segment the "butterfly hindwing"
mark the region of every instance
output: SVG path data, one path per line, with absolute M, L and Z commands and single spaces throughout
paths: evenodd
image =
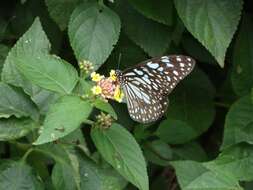
M 122 75 L 121 85 L 126 96 L 128 108 L 131 118 L 139 122 L 146 123 L 156 120 L 163 115 L 167 107 L 167 96 L 183 78 L 189 74 L 192 70 L 194 68 L 195 62 L 193 59 L 187 56 L 177 55 L 170 56 L 164 56 L 147 60 L 135 66 L 124 71 Z

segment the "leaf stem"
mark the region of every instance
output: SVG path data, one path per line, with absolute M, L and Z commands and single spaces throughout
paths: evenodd
M 215 106 L 229 109 L 231 105 L 229 104 L 228 104 L 221 102 L 215 102 Z
M 26 152 L 23 156 L 21 160 L 22 162 L 26 162 L 25 161 L 31 152 L 35 150 L 33 148 L 29 148 L 31 149 L 27 149 L 29 150 L 27 151 Z

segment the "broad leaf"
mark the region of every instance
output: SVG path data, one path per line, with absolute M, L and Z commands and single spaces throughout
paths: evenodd
M 241 27 L 238 35 L 234 49 L 233 58 L 233 71 L 231 75 L 231 79 L 233 87 L 235 91 L 238 95 L 245 95 L 250 92 L 251 89 L 253 85 L 253 77 L 252 79 L 253 71 L 253 18 L 249 15 L 245 15 L 245 16 L 242 21 Z
M 30 132 L 35 129 L 39 127 L 35 122 L 30 119 L 17 119 L 13 117 L 14 118 L 4 119 L 0 119 L 0 141 L 4 141 L 16 139 L 20 138 L 27 135 Z
M 80 0 L 70 0 L 72 1 L 66 0 L 46 0 L 45 2 L 48 8 L 49 13 L 53 20 L 57 23 L 61 30 L 63 30 L 67 27 L 71 14 L 76 6 L 82 1 Z
M 242 0 L 222 0 L 224 1 L 216 0 L 211 1 L 207 0 L 197 0 L 193 1 L 189 0 L 174 0 L 175 5 L 178 13 L 184 24 L 191 34 L 201 42 L 209 51 L 215 58 L 221 67 L 224 67 L 225 54 L 228 47 L 237 28 L 238 23 L 239 23 L 242 6 Z
M 117 1 L 116 4 L 116 9 L 120 16 L 121 16 L 122 20 L 123 29 L 131 40 L 132 40 L 138 45 L 147 53 L 151 56 L 158 56 L 164 54 L 169 46 L 171 40 L 171 36 L 170 29 L 164 25 L 160 24 L 156 22 L 146 18 L 140 14 L 130 6 L 128 5 L 126 1 Z
M 82 100 L 80 97 L 76 96 L 64 96 L 60 98 L 59 98 L 56 103 L 51 106 L 46 116 L 45 120 L 43 124 L 43 128 L 39 137 L 34 144 L 37 144 L 36 145 L 45 143 L 50 142 L 65 136 L 67 135 L 79 127 L 82 122 L 86 120 L 90 113 L 92 109 L 92 108 L 89 102 L 87 101 Z
M 130 3 L 140 12 L 145 16 L 158 22 L 168 25 L 172 25 L 173 19 L 173 1 L 171 0 L 162 0 L 158 1 L 148 0 L 130 0 Z
M 247 142 L 253 144 L 253 127 L 252 129 L 253 123 L 253 116 L 252 118 L 253 111 L 253 107 L 250 96 L 248 95 L 241 98 L 232 105 L 228 113 L 227 114 L 225 122 L 225 128 L 223 140 L 222 149 L 241 142 Z
M 212 190 L 218 190 L 229 189 L 244 190 L 240 187 L 239 183 L 233 175 L 233 173 L 229 173 L 225 171 L 219 173 L 208 169 L 201 163 L 200 163 L 193 161 L 175 161 L 177 162 L 172 162 L 172 164 L 175 168 L 177 176 L 181 189 L 188 190 L 200 190 L 198 189 L 205 190 Z
M 209 128 L 213 121 L 215 112 L 213 99 L 214 97 L 214 88 L 207 76 L 202 72 L 199 69 L 195 68 L 193 72 L 183 81 L 182 81 L 169 97 L 169 105 L 167 113 L 167 120 L 163 121 L 160 125 L 158 129 L 157 134 L 161 139 L 167 142 L 174 144 L 181 144 L 191 140 L 195 138 L 204 132 Z
M 26 80 L 22 74 L 18 71 L 15 65 L 16 59 L 22 59 L 24 55 L 31 56 L 35 56 L 35 57 L 39 54 L 44 53 L 48 53 L 50 49 L 50 43 L 45 33 L 42 28 L 41 24 L 38 18 L 37 17 L 34 21 L 34 22 L 27 32 L 19 39 L 15 45 L 10 51 L 5 61 L 5 62 L 2 73 L 2 80 L 7 83 L 17 86 L 22 87 L 25 89 L 31 87 L 31 86 L 30 82 Z
M 5 169 L 0 171 L 0 189 L 23 190 L 42 190 L 44 189 L 42 185 L 41 181 L 39 181 L 37 176 L 34 173 L 33 169 L 29 166 L 22 162 L 18 162 L 10 161 L 10 162 L 5 164 L 5 166 L 1 165 L 1 168 L 5 167 L 3 168 Z
M 100 5 L 97 3 L 84 3 L 76 8 L 71 16 L 68 33 L 69 33 L 70 42 L 75 54 L 78 61 L 88 60 L 93 63 L 95 70 L 99 68 L 104 62 L 110 54 L 114 46 L 117 42 L 119 36 L 120 28 L 120 20 L 118 16 L 111 10 L 105 6 Z
M 103 130 L 96 128 L 92 128 L 91 135 L 92 139 L 96 146 L 98 150 L 105 160 L 113 166 L 120 174 L 137 187 L 142 190 L 148 190 L 148 179 L 145 161 L 140 148 L 130 133 L 121 126 L 117 124 L 113 124 L 108 130 Z
M 0 95 L 1 93 L 0 100 L 0 117 L 5 117 L 7 118 L 11 116 L 11 115 L 15 115 L 17 117 L 21 117 L 25 116 L 26 117 L 30 117 L 35 120 L 37 120 L 39 115 L 36 107 L 32 101 L 30 99 L 21 89 L 14 87 L 12 87 L 2 82 L 0 82 Z
M 35 56 L 31 56 L 25 53 L 22 57 L 14 58 L 16 66 L 21 73 L 29 80 L 33 83 L 43 88 L 64 94 L 70 94 L 78 80 L 78 76 L 77 72 L 74 67 L 65 61 L 56 56 L 54 56 L 43 54 Z

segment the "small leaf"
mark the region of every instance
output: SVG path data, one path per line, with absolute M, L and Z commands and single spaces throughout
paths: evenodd
M 70 16 L 74 9 L 81 1 L 82 0 L 70 0 L 72 1 L 66 0 L 46 0 L 45 2 L 48 8 L 49 13 L 53 20 L 57 23 L 61 30 L 63 30 L 67 27 Z
M 250 96 L 248 95 L 241 98 L 232 105 L 229 111 L 226 116 L 225 124 L 225 128 L 223 140 L 222 149 L 224 149 L 232 145 L 242 142 L 247 142 L 253 144 L 253 132 L 252 128 L 253 124 L 253 116 L 252 118 L 253 111 L 253 107 Z
M 40 126 L 30 119 L 19 119 L 12 117 L 14 118 L 4 119 L 0 119 L 0 141 L 5 141 L 17 139 L 27 135 L 27 134 L 33 130 L 38 128 Z
M 118 1 L 114 3 L 118 3 L 116 9 L 120 16 L 121 16 L 122 20 L 123 29 L 131 40 L 132 40 L 138 45 L 147 53 L 151 56 L 158 56 L 164 54 L 169 46 L 171 39 L 171 33 L 169 28 L 164 25 L 160 24 L 156 22 L 146 18 L 140 14 L 135 10 L 125 1 L 118 2 Z
M 162 0 L 158 1 L 148 0 L 130 0 L 131 5 L 132 5 L 140 12 L 148 18 L 152 19 L 158 22 L 168 25 L 172 25 L 173 19 L 173 1 L 171 0 Z
M 117 115 L 112 106 L 108 103 L 100 99 L 96 99 L 93 104 L 94 106 L 95 107 L 100 110 L 105 112 L 109 114 L 116 120 L 117 120 Z
M 144 145 L 144 154 L 146 159 L 152 163 L 162 166 L 168 166 L 169 164 L 169 162 L 172 158 L 172 152 L 170 147 L 167 143 L 163 143 L 165 142 L 158 140 L 156 140 Z
M 56 56 L 47 55 L 43 54 L 35 56 L 31 56 L 26 54 L 19 58 L 14 58 L 16 66 L 21 73 L 29 80 L 33 83 L 43 88 L 64 94 L 70 94 L 78 80 L 78 76 L 77 72 L 74 67 L 65 61 Z
M 113 166 L 120 174 L 137 187 L 142 190 L 148 190 L 148 179 L 145 161 L 140 148 L 131 134 L 121 126 L 117 124 L 113 124 L 108 130 L 101 130 L 97 128 L 92 128 L 91 135 L 92 139 L 96 146 L 98 150 L 105 160 Z
M 235 44 L 233 56 L 233 68 L 231 76 L 231 80 L 232 82 L 233 88 L 237 94 L 241 96 L 249 93 L 253 85 L 253 77 L 252 79 L 253 71 L 253 39 L 253 23 L 252 19 L 253 19 L 250 15 L 247 15 L 243 17 L 243 18 L 240 30 Z
M 82 122 L 86 120 L 90 113 L 92 109 L 92 108 L 89 102 L 82 100 L 80 97 L 76 96 L 64 96 L 60 98 L 59 98 L 57 102 L 51 106 L 47 114 L 44 122 L 42 131 L 40 135 L 34 144 L 37 145 L 53 141 L 67 135 L 79 127 Z
M 4 163 L 4 170 L 0 170 L 0 189 L 22 190 L 42 190 L 44 189 L 42 185 L 41 181 L 39 181 L 37 176 L 34 173 L 33 169 L 29 166 L 23 163 L 24 162 L 19 162 L 9 161 L 8 163 Z M 0 166 L 3 167 L 3 165 Z
M 105 6 L 100 5 L 97 3 L 84 3 L 77 7 L 72 14 L 69 25 L 69 32 L 68 30 L 71 45 L 78 61 L 86 60 L 91 61 L 94 65 L 95 70 L 99 68 L 104 62 L 110 54 L 112 50 L 118 39 L 120 30 L 120 20 L 118 16 L 111 10 Z
M 15 87 L 12 87 L 2 82 L 0 82 L 0 95 L 1 93 L 0 100 L 0 118 L 3 117 L 9 118 L 11 115 L 15 115 L 17 117 L 30 117 L 35 120 L 38 120 L 39 115 L 36 107 L 32 101 L 30 99 L 22 90 Z
M 228 47 L 237 28 L 240 18 L 242 7 L 243 2 L 240 0 L 222 0 L 224 1 L 216 0 L 211 1 L 207 0 L 199 0 L 195 1 L 187 0 L 174 0 L 175 6 L 179 15 L 189 32 L 203 44 L 215 58 L 221 67 L 224 67 L 225 54 Z

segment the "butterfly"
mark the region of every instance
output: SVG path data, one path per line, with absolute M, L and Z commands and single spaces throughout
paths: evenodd
M 168 105 L 168 101 L 167 96 L 173 90 L 177 84 L 189 74 L 193 69 L 195 65 L 195 60 L 189 56 L 179 55 L 172 55 L 168 56 L 165 56 L 153 58 L 140 63 L 134 66 L 123 71 L 116 70 L 116 77 L 119 84 L 125 95 L 126 100 L 129 114 L 132 119 L 138 122 L 143 123 L 149 123 L 157 120 L 162 117 L 166 110 Z

